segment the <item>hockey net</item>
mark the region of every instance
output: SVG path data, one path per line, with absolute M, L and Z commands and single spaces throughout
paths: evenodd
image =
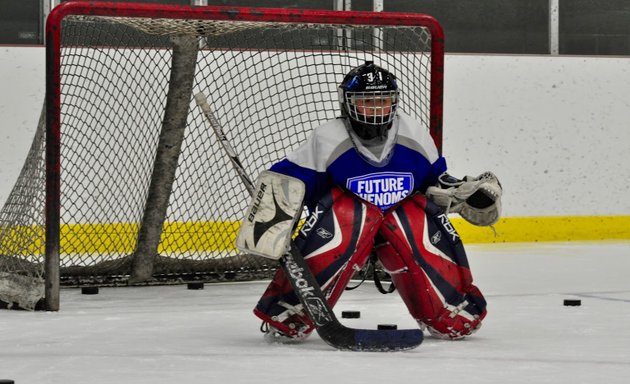
M 441 28 L 427 15 L 209 7 L 83 3 L 65 3 L 53 10 L 47 25 L 47 76 L 46 121 L 41 120 L 25 165 L 0 214 L 0 303 L 5 307 L 59 309 L 59 286 L 153 284 L 247 280 L 269 278 L 277 266 L 269 260 L 239 253 L 233 243 L 249 196 L 192 97 L 200 91 L 206 96 L 227 137 L 252 179 L 306 139 L 311 129 L 339 114 L 337 87 L 348 70 L 369 60 L 393 72 L 399 78 L 400 108 L 419 121 L 441 146 L 442 80 L 443 54 Z

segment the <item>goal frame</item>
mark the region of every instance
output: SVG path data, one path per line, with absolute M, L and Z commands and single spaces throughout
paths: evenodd
M 439 151 L 442 150 L 443 83 L 444 65 L 444 35 L 441 25 L 431 15 L 410 13 L 388 12 L 310 10 L 221 6 L 193 6 L 77 1 L 62 3 L 52 10 L 47 19 L 46 26 L 46 146 L 45 153 L 46 181 L 44 267 L 45 282 L 44 299 L 45 310 L 59 311 L 60 267 L 61 155 L 61 24 L 65 17 L 77 15 L 142 17 L 149 18 L 219 20 L 259 22 L 269 22 L 362 25 L 378 26 L 383 25 L 418 26 L 427 28 L 431 34 L 430 112 L 429 121 L 429 129 Z

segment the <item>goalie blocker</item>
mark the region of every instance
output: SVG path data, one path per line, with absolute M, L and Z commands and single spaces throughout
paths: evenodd
M 258 178 L 257 183 L 253 192 L 252 199 L 243 221 L 235 244 L 241 251 L 277 260 L 283 256 L 289 248 L 293 230 L 303 210 L 303 200 L 305 192 L 305 186 L 301 180 L 288 176 L 270 171 L 263 171 Z

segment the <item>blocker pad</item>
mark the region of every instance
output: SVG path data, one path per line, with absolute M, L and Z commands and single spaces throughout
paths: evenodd
M 282 174 L 270 171 L 263 171 L 258 178 L 249 207 L 242 222 L 236 241 L 237 248 L 244 252 L 278 260 L 287 252 L 295 225 L 303 210 L 303 202 L 305 191 L 305 185 L 301 180 Z

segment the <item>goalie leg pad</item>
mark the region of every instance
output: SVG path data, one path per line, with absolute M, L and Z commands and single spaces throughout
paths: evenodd
M 383 219 L 381 211 L 375 206 L 366 203 L 357 198 L 352 193 L 335 188 L 318 203 L 309 217 L 301 227 L 295 243 L 302 253 L 310 269 L 320 285 L 331 307 L 336 303 L 354 273 L 364 267 L 374 243 L 374 237 Z M 311 333 L 314 328 L 312 322 L 307 317 L 282 269 L 279 269 L 255 308 L 254 313 L 263 320 L 286 335 L 293 337 L 303 337 Z
M 392 280 L 411 314 L 421 325 L 426 325 L 434 336 L 452 339 L 459 339 L 471 334 L 480 327 L 482 319 L 486 316 L 486 302 L 478 288 L 474 285 L 463 246 L 457 233 L 446 216 L 439 207 L 429 201 L 422 195 L 416 194 L 406 200 L 386 215 L 379 233 L 389 242 L 376 250 L 379 261 L 392 276 Z

